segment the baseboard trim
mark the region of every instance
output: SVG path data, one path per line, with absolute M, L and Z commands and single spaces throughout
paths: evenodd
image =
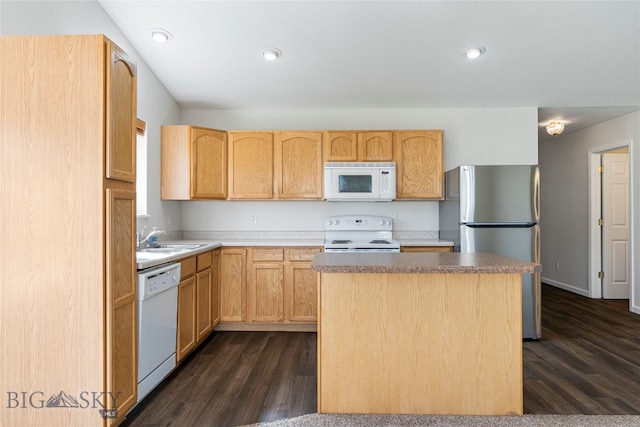
M 584 289 L 579 288 L 561 282 L 546 278 L 541 277 L 541 282 L 570 292 L 590 298 L 589 291 Z
M 313 323 L 237 323 L 233 323 L 229 322 L 227 323 L 220 323 L 215 327 L 215 331 L 274 331 L 297 332 L 317 332 L 317 324 Z

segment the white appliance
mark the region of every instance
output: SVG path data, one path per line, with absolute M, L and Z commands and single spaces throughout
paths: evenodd
M 534 165 L 510 165 L 480 166 L 464 165 L 445 173 L 445 200 L 440 203 L 440 238 L 454 241 L 454 249 L 461 252 L 486 252 L 537 263 L 540 263 L 540 169 Z M 541 300 L 540 273 L 523 275 L 522 313 L 523 339 L 541 339 Z
M 377 252 L 385 252 L 389 253 L 400 252 L 400 243 L 392 239 L 393 222 L 391 217 L 363 215 L 346 215 L 329 217 L 325 219 L 325 232 L 324 253 L 331 253 Z
M 180 263 L 174 263 L 138 272 L 138 397 L 137 404 L 152 391 L 176 366 L 176 344 L 177 322 L 178 286 L 180 279 Z
M 324 167 L 324 196 L 326 200 L 333 201 L 390 201 L 396 199 L 396 162 L 325 162 Z

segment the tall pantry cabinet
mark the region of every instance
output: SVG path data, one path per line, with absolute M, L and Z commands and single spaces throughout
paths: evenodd
M 0 407 L 0 425 L 110 426 L 120 423 L 137 398 L 136 278 L 135 271 L 135 179 L 136 65 L 116 46 L 103 36 L 0 36 L 0 181 L 0 346 L 0 385 L 3 403 Z

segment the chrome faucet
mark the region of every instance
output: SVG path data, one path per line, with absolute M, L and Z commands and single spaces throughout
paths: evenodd
M 157 230 L 155 226 L 152 231 L 151 231 L 143 238 L 146 227 L 145 225 L 142 230 L 136 234 L 136 247 L 140 249 L 144 245 L 149 246 L 149 239 L 154 236 L 162 235 L 166 235 L 166 231 L 161 230 Z

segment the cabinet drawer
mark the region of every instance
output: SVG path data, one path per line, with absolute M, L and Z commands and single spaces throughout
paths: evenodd
M 312 261 L 317 253 L 322 252 L 322 248 L 315 247 L 313 248 L 290 248 L 289 251 L 289 258 L 288 256 L 289 261 Z
M 182 280 L 186 278 L 195 274 L 196 268 L 196 259 L 195 257 L 191 257 L 181 261 L 181 280 Z
M 284 261 L 284 248 L 252 248 L 251 253 L 251 257 L 252 261 Z
M 411 246 L 407 247 L 401 247 L 401 252 L 452 252 L 452 247 L 450 246 L 426 246 L 420 247 L 416 246 L 412 247 Z
M 210 252 L 206 252 L 208 253 L 201 254 L 197 256 L 197 264 L 196 262 L 198 272 L 206 269 L 211 267 L 212 263 L 212 253 Z

